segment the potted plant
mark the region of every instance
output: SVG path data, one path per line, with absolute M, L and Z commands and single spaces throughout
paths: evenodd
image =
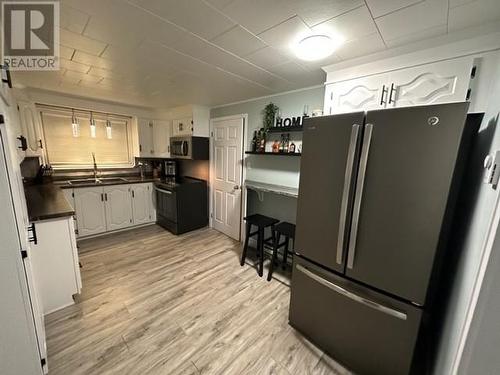
M 265 106 L 262 112 L 263 116 L 263 125 L 264 133 L 267 133 L 268 129 L 274 126 L 275 119 L 277 114 L 279 110 L 278 106 L 271 102 L 269 104 Z

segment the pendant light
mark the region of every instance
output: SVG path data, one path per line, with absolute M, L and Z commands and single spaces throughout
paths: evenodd
M 80 128 L 78 120 L 76 116 L 75 117 L 74 109 L 72 109 L 72 134 L 75 138 L 80 136 Z
M 108 117 L 106 124 L 106 138 L 108 139 L 112 139 L 112 131 L 111 122 Z
M 93 119 L 93 114 L 94 113 L 90 112 L 90 134 L 91 138 L 96 138 L 96 123 L 94 117 Z

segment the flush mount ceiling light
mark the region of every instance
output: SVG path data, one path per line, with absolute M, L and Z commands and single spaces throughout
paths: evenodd
M 307 61 L 314 61 L 323 59 L 331 55 L 343 42 L 343 38 L 331 36 L 324 34 L 320 34 L 318 35 L 309 35 L 299 40 L 296 44 L 294 48 L 296 56 L 301 59 Z

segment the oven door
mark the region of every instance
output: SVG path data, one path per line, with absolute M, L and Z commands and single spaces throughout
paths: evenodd
M 156 199 L 157 221 L 158 224 L 175 233 L 177 232 L 177 199 L 176 192 L 174 191 L 163 189 L 155 186 Z

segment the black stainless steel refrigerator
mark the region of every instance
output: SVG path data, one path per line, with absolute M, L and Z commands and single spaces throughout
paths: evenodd
M 289 320 L 291 324 L 334 358 L 359 374 L 405 374 L 410 372 L 416 343 L 438 254 L 445 245 L 461 156 L 461 144 L 465 138 L 468 103 L 449 104 L 381 110 L 312 118 L 305 120 L 302 152 L 295 250 L 298 255 L 294 259 Z

